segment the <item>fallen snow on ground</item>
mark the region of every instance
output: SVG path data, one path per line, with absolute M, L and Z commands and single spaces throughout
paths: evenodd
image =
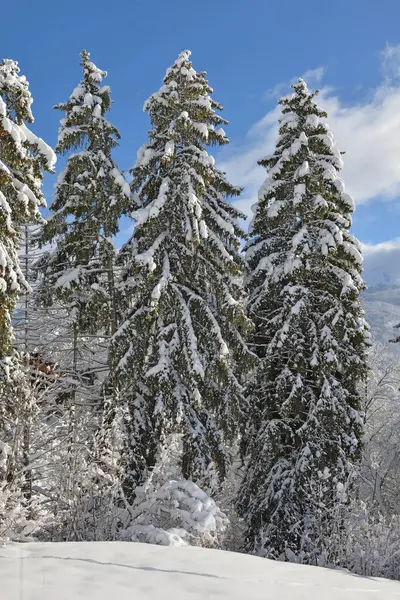
M 168 600 L 225 598 L 231 600 L 351 600 L 370 599 L 391 600 L 400 598 L 400 583 L 377 579 L 359 577 L 344 572 L 272 561 L 234 553 L 190 547 L 168 547 L 126 542 L 90 543 L 38 543 L 14 544 L 0 548 L 0 599 L 9 600 Z

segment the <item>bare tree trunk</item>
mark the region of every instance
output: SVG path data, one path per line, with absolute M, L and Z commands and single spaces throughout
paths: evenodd
M 110 333 L 112 337 L 115 333 L 117 328 L 117 316 L 116 303 L 115 288 L 114 271 L 114 267 L 111 252 L 108 261 L 107 275 L 108 277 L 108 288 L 110 299 Z
M 68 459 L 70 463 L 70 467 L 72 468 L 76 433 L 76 385 L 74 384 L 70 394 L 69 407 L 68 445 Z M 73 334 L 73 346 L 72 369 L 73 376 L 76 378 L 77 374 L 78 358 L 78 331 L 76 325 L 74 325 Z
M 22 440 L 22 459 L 24 470 L 24 483 L 23 487 L 24 495 L 27 501 L 30 502 L 32 498 L 32 471 L 30 461 L 31 415 L 29 414 L 30 410 L 26 406 L 27 410 L 24 416 Z M 24 308 L 25 312 L 24 317 L 24 351 L 26 358 L 30 350 L 29 343 L 29 301 L 28 294 L 26 291 L 24 301 Z M 25 279 L 29 281 L 29 229 L 27 224 L 24 228 L 25 236 L 25 254 L 24 261 Z M 29 393 L 33 392 L 31 389 Z

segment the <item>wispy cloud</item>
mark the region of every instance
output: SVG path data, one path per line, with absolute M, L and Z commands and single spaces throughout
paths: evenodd
M 387 46 L 382 55 L 382 67 L 385 72 L 391 71 L 391 85 L 388 85 L 388 75 L 382 82 L 366 99 L 356 104 L 349 105 L 341 99 L 335 89 L 323 85 L 319 98 L 319 104 L 329 113 L 328 121 L 339 148 L 346 153 L 344 157 L 345 167 L 342 174 L 348 190 L 354 197 L 357 204 L 379 200 L 394 201 L 400 194 L 400 46 Z M 272 150 L 276 139 L 279 110 L 275 108 L 267 113 L 260 121 L 252 125 L 243 144 L 222 154 L 222 167 L 229 175 L 235 184 L 244 186 L 244 192 L 237 205 L 245 212 L 250 215 L 250 206 L 256 201 L 258 188 L 266 177 L 265 170 L 257 165 L 257 161 Z M 312 76 L 320 81 L 324 72 L 323 68 L 311 70 Z M 398 68 L 399 79 L 394 85 L 393 76 L 397 73 L 395 64 Z M 307 81 L 307 72 L 303 76 Z
M 381 53 L 381 57 L 382 73 L 385 81 L 390 84 L 397 81 L 398 82 L 400 78 L 400 44 L 394 45 L 387 43 L 384 49 Z
M 319 66 L 319 67 L 312 69 L 307 70 L 306 72 L 300 76 L 307 81 L 310 86 L 318 86 L 322 80 L 326 70 L 324 66 Z M 266 92 L 266 97 L 272 99 L 277 99 L 283 95 L 287 89 L 290 84 L 295 82 L 297 78 L 294 76 L 290 82 L 280 82 L 275 85 Z
M 379 254 L 383 255 L 388 254 L 394 251 L 400 251 L 400 236 L 391 240 L 387 241 L 375 244 L 376 245 L 370 244 L 363 244 L 363 252 L 364 256 L 370 256 Z
M 302 76 L 303 79 L 308 82 L 309 85 L 318 85 L 322 80 L 324 76 L 326 71 L 325 67 L 321 66 L 316 68 L 307 70 Z

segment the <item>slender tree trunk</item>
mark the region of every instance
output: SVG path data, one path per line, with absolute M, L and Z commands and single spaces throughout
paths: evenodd
M 107 272 L 108 280 L 108 288 L 110 299 L 110 333 L 112 337 L 115 333 L 117 328 L 117 314 L 116 303 L 115 286 L 114 269 L 113 260 L 110 252 L 108 260 Z
M 117 384 L 114 372 L 114 365 L 109 355 L 108 360 L 109 376 L 108 378 L 109 382 L 107 388 L 104 392 L 103 417 L 103 436 L 106 430 L 111 426 L 115 417 L 118 394 Z M 110 301 L 110 314 L 109 327 L 111 339 L 113 337 L 117 329 L 117 313 L 115 288 L 114 267 L 112 255 L 113 254 L 109 253 L 107 266 L 108 290 Z
M 76 384 L 74 383 L 69 396 L 68 419 L 68 446 L 67 451 L 68 471 L 66 479 L 67 484 L 66 489 L 70 503 L 69 526 L 69 530 L 67 534 L 67 541 L 72 539 L 77 541 L 76 523 L 78 519 L 78 514 L 79 498 L 77 493 L 77 489 L 75 485 L 76 477 L 77 455 L 77 425 L 78 419 L 76 409 Z M 75 323 L 73 329 L 72 366 L 72 375 L 76 381 L 78 362 L 78 330 Z
M 76 387 L 75 383 L 70 393 L 69 406 L 69 415 L 68 438 L 68 459 L 72 469 L 76 432 Z M 78 362 L 78 331 L 76 325 L 74 325 L 73 332 L 73 343 L 72 372 L 74 377 L 76 378 Z
M 24 495 L 27 501 L 30 502 L 32 498 L 32 471 L 30 463 L 30 451 L 31 425 L 30 412 L 29 409 L 24 416 L 23 428 L 22 453 L 22 460 L 24 468 Z M 29 302 L 28 293 L 26 291 L 24 301 L 24 350 L 25 356 L 26 358 L 30 350 L 29 345 Z M 29 280 L 29 229 L 27 224 L 24 228 L 25 236 L 25 241 L 24 274 L 27 281 Z M 30 389 L 30 393 L 32 393 L 33 389 Z

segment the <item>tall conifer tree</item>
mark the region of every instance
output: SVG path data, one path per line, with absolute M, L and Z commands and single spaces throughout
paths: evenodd
M 48 288 L 55 297 L 74 308 L 76 317 L 76 328 L 81 332 L 98 332 L 102 327 L 113 332 L 116 326 L 115 317 L 113 278 L 115 250 L 110 237 L 117 233 L 119 219 L 129 207 L 130 190 L 112 158 L 112 151 L 118 143 L 120 136 L 118 131 L 104 116 L 111 106 L 110 87 L 100 85 L 107 74 L 90 61 L 90 55 L 84 50 L 81 55 L 84 78 L 74 90 L 67 102 L 55 106 L 66 115 L 61 121 L 56 152 L 62 154 L 73 152 L 68 158 L 66 166 L 57 183 L 55 197 L 51 206 L 53 213 L 48 220 L 44 231 L 43 242 L 58 241 L 49 257 L 47 273 Z
M 236 221 L 243 215 L 224 199 L 241 191 L 229 183 L 206 150 L 206 146 L 227 144 L 228 140 L 221 126 L 227 122 L 215 112 L 222 108 L 211 96 L 212 91 L 203 73 L 193 70 L 189 51 L 184 51 L 167 71 L 161 88 L 145 102 L 152 124 L 149 142 L 140 149 L 133 173 L 133 191 L 138 194 L 139 209 L 133 214 L 136 224 L 134 235 L 120 253 L 124 271 L 121 293 L 128 301 L 125 318 L 114 339 L 113 352 L 128 409 L 129 454 L 127 480 L 128 491 L 145 476 L 146 470 L 153 466 L 166 436 L 171 433 L 182 433 L 184 445 L 182 475 L 211 486 L 215 475 L 224 475 L 229 456 L 227 445 L 234 436 L 243 398 L 238 366 L 240 360 L 244 372 L 250 355 L 241 334 L 250 326 L 243 309 L 242 264 L 239 254 L 239 239 L 244 235 Z
M 43 170 L 52 172 L 55 161 L 55 154 L 44 141 L 32 133 L 27 125 L 34 121 L 31 110 L 32 99 L 26 78 L 20 75 L 19 63 L 6 58 L 0 64 L 0 519 L 2 532 L 6 523 L 11 526 L 15 508 L 10 504 L 15 488 L 25 488 L 24 476 L 19 476 L 16 482 L 17 473 L 22 465 L 21 447 L 23 442 L 23 432 L 33 410 L 30 400 L 29 383 L 23 372 L 18 354 L 13 348 L 14 337 L 11 318 L 20 294 L 29 288 L 19 264 L 19 251 L 21 226 L 41 221 L 39 207 L 45 205 L 41 187 Z
M 131 206 L 131 190 L 113 159 L 112 151 L 118 144 L 119 132 L 105 117 L 111 106 L 110 88 L 102 83 L 107 73 L 98 68 L 91 60 L 88 52 L 82 51 L 81 58 L 83 77 L 66 102 L 58 104 L 55 108 L 66 113 L 61 122 L 56 153 L 68 155 L 66 165 L 57 182 L 55 196 L 51 206 L 52 212 L 45 226 L 41 244 L 49 244 L 49 250 L 43 261 L 44 275 L 40 298 L 52 306 L 68 309 L 70 325 L 70 347 L 62 352 L 61 367 L 70 376 L 59 379 L 67 385 L 64 394 L 69 411 L 67 422 L 68 454 L 72 479 L 65 482 L 67 495 L 78 489 L 82 497 L 70 499 L 76 507 L 74 519 L 84 519 L 82 512 L 90 494 L 97 496 L 99 475 L 105 454 L 109 453 L 109 427 L 100 425 L 103 417 L 114 407 L 109 385 L 105 391 L 102 386 L 107 368 L 107 349 L 109 338 L 117 328 L 117 314 L 115 302 L 115 264 L 116 252 L 112 239 L 119 231 L 119 219 Z M 80 466 L 85 463 L 90 466 L 91 478 L 84 475 Z M 73 470 L 77 469 L 82 479 L 78 482 Z
M 39 207 L 46 205 L 41 191 L 42 169 L 52 171 L 55 161 L 55 155 L 49 147 L 29 130 L 26 124 L 34 122 L 31 110 L 32 99 L 26 77 L 19 75 L 18 62 L 7 59 L 0 62 L 0 200 L 1 204 L 0 225 L 0 362 L 3 371 L 7 372 L 7 358 L 12 355 L 13 337 L 11 323 L 11 314 L 21 289 L 25 289 L 27 285 L 19 264 L 18 253 L 20 241 L 20 227 L 25 224 L 40 221 Z
M 85 382 L 91 385 L 95 371 L 105 372 L 107 360 L 107 350 L 104 346 L 104 336 L 113 335 L 117 326 L 117 313 L 115 303 L 115 264 L 116 252 L 111 238 L 118 232 L 120 218 L 131 206 L 131 194 L 129 186 L 120 172 L 112 156 L 112 150 L 117 146 L 120 136 L 118 130 L 104 117 L 111 107 L 110 87 L 102 85 L 107 72 L 101 70 L 91 61 L 88 53 L 84 51 L 80 54 L 84 78 L 73 91 L 68 101 L 54 107 L 66 113 L 61 121 L 56 152 L 62 154 L 70 153 L 64 170 L 59 177 L 51 214 L 44 229 L 42 244 L 49 243 L 50 249 L 43 263 L 45 274 L 41 294 L 45 301 L 58 303 L 63 307 L 67 308 L 72 319 L 71 351 L 67 368 L 85 387 Z M 84 370 L 90 371 L 82 380 L 81 374 Z M 88 364 L 87 355 L 92 355 L 92 364 Z M 70 388 L 73 395 L 77 382 Z M 99 389 L 93 390 L 99 399 Z M 90 342 L 83 337 L 92 335 Z
M 368 339 L 368 330 L 358 296 L 363 287 L 361 245 L 349 231 L 354 204 L 337 172 L 342 168 L 342 159 L 325 119 L 327 115 L 314 101 L 317 92 L 309 93 L 305 81 L 297 80 L 292 94 L 280 100 L 282 112 L 278 139 L 274 153 L 259 162 L 268 170 L 268 177 L 260 190 L 251 230 L 251 238 L 246 247 L 248 302 L 249 314 L 255 323 L 254 347 L 261 360 L 248 387 L 248 397 L 251 410 L 248 431 L 248 465 L 239 496 L 239 507 L 247 525 L 247 549 L 273 558 L 298 556 L 307 563 L 313 561 L 320 550 L 318 536 L 329 535 L 331 524 L 330 512 L 337 502 L 343 500 L 354 462 L 360 454 L 362 423 L 360 416 L 360 384 L 366 372 L 365 355 Z

